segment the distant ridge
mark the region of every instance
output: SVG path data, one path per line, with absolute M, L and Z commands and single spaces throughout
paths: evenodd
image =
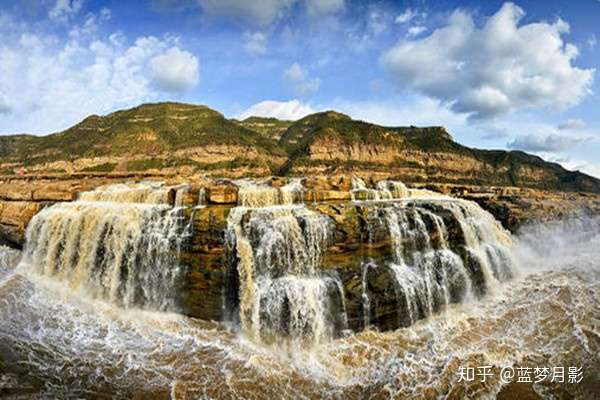
M 444 127 L 387 127 L 356 120 L 335 111 L 320 112 L 295 121 L 284 121 L 273 118 L 251 117 L 240 121 L 226 118 L 220 113 L 205 106 L 169 102 L 142 105 L 103 116 L 92 115 L 65 131 L 45 136 L 22 135 L 0 136 L 0 175 L 51 173 L 138 171 L 168 171 L 186 174 L 228 175 L 234 171 L 239 175 L 255 176 L 266 175 L 298 175 L 354 172 L 383 173 L 408 182 L 427 182 L 529 187 L 543 189 L 600 193 L 600 180 L 577 171 L 568 171 L 558 164 L 547 162 L 539 157 L 518 151 L 488 150 L 473 149 L 456 143 Z

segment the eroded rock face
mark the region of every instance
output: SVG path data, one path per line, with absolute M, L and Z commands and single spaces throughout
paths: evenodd
M 346 320 L 336 322 L 339 331 L 345 323 L 349 329 L 358 330 L 370 325 L 384 330 L 408 325 L 436 310 L 448 302 L 460 301 L 468 285 L 476 297 L 486 294 L 486 275 L 482 272 L 481 255 L 474 250 L 455 210 L 439 202 L 421 201 L 418 197 L 403 201 L 407 216 L 406 229 L 415 229 L 417 219 L 425 236 L 398 241 L 390 232 L 390 219 L 402 217 L 390 215 L 390 202 L 350 202 L 353 184 L 350 176 L 312 177 L 303 179 L 302 194 L 290 197 L 291 201 L 300 202 L 309 210 L 328 219 L 330 234 L 318 268 L 341 283 L 344 295 L 343 304 L 336 300 L 327 307 L 334 309 L 345 308 Z M 239 305 L 239 275 L 237 269 L 239 261 L 235 252 L 227 248 L 228 217 L 237 204 L 239 187 L 233 181 L 201 178 L 181 192 L 183 197 L 178 201 L 174 190 L 167 202 L 172 205 L 179 201 L 186 207 L 185 218 L 191 221 L 192 232 L 190 241 L 181 250 L 180 259 L 188 267 L 183 292 L 183 312 L 194 317 L 216 320 L 236 319 L 235 310 Z M 591 213 L 600 212 L 600 201 L 595 195 L 546 192 L 525 189 L 427 184 L 419 188 L 473 200 L 491 212 L 507 227 L 514 229 L 530 219 L 559 217 L 583 209 Z M 0 183 L 0 242 L 18 247 L 23 245 L 25 229 L 31 218 L 44 207 L 57 202 L 74 200 L 84 190 L 117 181 L 91 177 L 87 179 L 26 181 L 18 180 Z M 445 283 L 434 289 L 426 300 L 408 301 L 413 295 L 398 277 L 407 275 L 405 270 L 389 266 L 401 257 L 407 265 L 417 262 L 412 254 L 424 253 L 427 248 L 440 254 L 436 257 L 420 260 L 431 266 L 429 280 Z M 265 183 L 281 190 L 290 182 L 282 178 L 272 178 Z M 508 279 L 505 267 L 497 266 L 488 275 Z M 454 280 L 435 274 L 444 270 L 453 271 Z M 375 187 L 377 179 L 364 179 L 369 187 Z M 414 277 L 417 287 L 425 287 L 421 277 Z M 183 181 L 173 179 L 168 182 L 175 188 Z M 465 270 L 456 271 L 459 260 Z M 499 253 L 492 256 L 500 259 L 505 256 Z M 331 284 L 326 290 L 335 292 Z M 405 250 L 398 254 L 399 246 Z
M 188 247 L 184 248 L 181 254 L 181 259 L 189 268 L 189 274 L 185 286 L 184 311 L 190 315 L 205 319 L 220 320 L 224 318 L 225 296 L 225 291 L 227 287 L 228 272 L 227 267 L 227 257 L 225 245 L 225 234 L 227 227 L 227 218 L 232 206 L 214 206 L 192 210 L 188 210 L 188 215 L 193 221 L 192 239 Z
M 43 207 L 42 203 L 19 201 L 12 201 L 8 202 L 0 202 L 0 244 L 8 245 L 12 247 L 21 248 L 25 239 L 25 230 L 32 217 Z

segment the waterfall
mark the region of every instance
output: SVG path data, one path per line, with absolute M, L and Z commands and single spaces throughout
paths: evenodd
M 238 205 L 229 212 L 224 239 L 225 254 L 222 273 L 222 299 L 222 313 L 237 323 L 249 338 L 266 343 L 323 343 L 338 336 L 351 325 L 352 329 L 373 326 L 383 329 L 396 329 L 432 315 L 447 305 L 493 292 L 498 283 L 512 278 L 511 237 L 492 216 L 472 202 L 422 193 L 415 197 L 401 182 L 381 181 L 371 190 L 357 177 L 353 182 L 355 191 L 366 191 L 380 201 L 362 201 L 340 205 L 313 205 L 316 211 L 301 203 L 304 190 L 300 179 L 292 179 L 275 188 L 264 182 L 239 181 Z M 56 204 L 44 209 L 33 218 L 28 227 L 23 262 L 36 274 L 62 282 L 71 289 L 125 308 L 140 308 L 158 310 L 181 310 L 188 269 L 180 262 L 182 248 L 194 234 L 194 214 L 204 211 L 206 194 L 200 189 L 198 205 L 188 211 L 190 185 L 166 186 L 160 183 L 144 183 L 109 185 L 81 194 L 76 202 Z M 325 253 L 328 249 L 333 252 L 323 265 Z M 347 248 L 342 241 L 354 237 Z M 183 256 L 187 263 L 191 253 Z
M 285 185 L 280 188 L 281 198 L 281 204 L 291 204 L 303 201 L 303 189 L 302 180 L 299 178 L 293 178 Z
M 352 187 L 350 191 L 351 197 L 353 201 L 360 200 L 380 200 L 380 195 L 379 191 L 372 189 L 367 188 L 366 184 L 362 178 L 356 176 L 352 176 L 351 179 Z
M 32 218 L 26 232 L 26 244 L 23 260 L 36 274 L 62 281 L 72 289 L 93 297 L 102 299 L 126 308 L 136 307 L 159 310 L 177 310 L 178 286 L 184 273 L 184 268 L 178 264 L 178 254 L 187 237 L 185 231 L 186 222 L 181 207 L 187 186 L 168 187 L 156 183 L 127 184 L 105 186 L 90 192 L 82 193 L 78 200 L 71 203 L 59 203 L 44 209 Z M 173 192 L 176 207 L 172 208 L 168 203 Z
M 252 209 L 244 207 L 237 207 L 230 213 L 228 238 L 237 255 L 237 267 L 240 283 L 240 322 L 245 333 L 255 340 L 271 343 L 286 337 L 295 342 L 319 343 L 330 339 L 346 326 L 343 292 L 339 277 L 319 271 L 321 260 L 330 235 L 329 221 L 327 217 L 309 210 L 304 206 L 278 206 Z
M 279 188 L 248 181 L 239 181 L 238 206 L 229 214 L 227 239 L 232 269 L 237 280 L 235 309 L 242 329 L 250 338 L 265 342 L 276 342 L 283 338 L 305 342 L 320 343 L 332 338 L 349 325 L 345 307 L 348 295 L 353 308 L 362 314 L 352 314 L 353 326 L 377 326 L 385 330 L 410 325 L 437 312 L 445 306 L 494 291 L 497 284 L 512 277 L 513 265 L 510 252 L 511 238 L 493 217 L 475 204 L 426 191 L 415 191 L 396 181 L 379 181 L 374 189 L 368 188 L 362 178 L 352 177 L 352 198 L 362 200 L 354 206 L 368 214 L 362 225 L 362 246 L 366 246 L 360 271 L 354 271 L 341 264 L 327 271 L 321 268 L 321 260 L 333 234 L 334 222 L 330 217 L 308 209 L 305 205 L 294 205 L 303 189 L 299 181 L 291 181 Z M 380 250 L 371 253 L 374 245 L 381 249 L 386 230 L 392 256 L 387 260 Z M 345 293 L 347 281 L 353 294 Z
M 376 275 L 386 273 L 392 277 L 396 299 L 380 299 L 380 302 L 395 303 L 398 326 L 408 326 L 420 319 L 430 316 L 445 305 L 462 301 L 467 296 L 479 296 L 493 289 L 500 282 L 511 278 L 513 274 L 513 262 L 509 249 L 511 242 L 510 236 L 491 215 L 472 202 L 460 200 L 430 200 L 424 201 L 399 202 L 383 208 L 376 208 L 375 212 L 382 215 L 390 236 L 393 258 L 387 265 L 374 266 L 369 263 L 363 267 L 363 304 L 369 308 L 364 314 L 370 313 L 371 295 L 377 295 L 377 288 L 369 288 L 369 274 Z M 447 224 L 452 224 L 453 233 L 449 232 Z
M 264 182 L 256 182 L 248 180 L 239 180 L 235 182 L 238 187 L 238 205 L 249 207 L 265 207 L 275 205 L 282 205 L 291 204 L 302 201 L 303 186 L 300 179 L 291 179 L 287 184 L 279 188 L 271 186 Z
M 351 197 L 353 201 L 362 200 L 370 201 L 371 200 L 375 201 L 397 199 L 405 198 L 410 196 L 410 191 L 401 181 L 384 180 L 377 182 L 375 189 L 368 188 L 365 182 L 360 177 L 354 176 L 351 179 L 352 187 L 350 191 Z
M 198 198 L 197 207 L 203 207 L 207 205 L 207 197 L 206 188 L 202 187 L 198 189 Z
M 383 181 L 378 181 L 376 187 L 379 192 L 382 199 L 397 199 L 409 197 L 410 195 L 409 189 L 402 182 L 398 181 L 383 180 Z
M 92 191 L 84 192 L 79 195 L 79 200 L 86 201 L 96 201 L 122 203 L 166 204 L 170 202 L 169 196 L 173 188 L 166 186 L 159 182 L 143 182 L 136 184 L 117 184 L 102 186 Z

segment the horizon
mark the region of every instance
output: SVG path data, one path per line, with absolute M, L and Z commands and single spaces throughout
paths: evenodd
M 23 0 L 0 6 L 0 31 L 5 41 L 0 46 L 0 135 L 24 134 L 45 135 L 66 129 L 92 114 L 102 115 L 146 103 L 171 101 L 206 105 L 228 118 L 245 119 L 250 115 L 295 120 L 310 114 L 331 109 L 356 119 L 384 126 L 445 126 L 457 142 L 475 148 L 523 151 L 600 178 L 600 126 L 598 86 L 595 76 L 598 63 L 597 37 L 600 33 L 594 17 L 600 13 L 600 2 L 580 0 L 575 2 L 559 1 L 551 5 L 528 1 L 508 2 L 442 1 L 366 2 L 335 0 L 270 1 L 252 4 L 234 0 L 218 3 L 206 0 L 151 0 L 140 5 L 110 0 L 64 0 L 32 2 Z

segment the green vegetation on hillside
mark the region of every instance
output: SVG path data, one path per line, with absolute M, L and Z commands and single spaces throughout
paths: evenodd
M 250 117 L 240 121 L 233 120 L 234 122 L 243 127 L 257 132 L 270 139 L 279 140 L 280 136 L 295 122 L 284 120 L 279 120 L 275 118 L 255 117 Z
M 196 146 L 219 145 L 234 145 L 251 147 L 267 154 L 273 153 L 278 154 L 278 146 L 274 141 L 230 121 L 217 112 L 207 107 L 175 103 L 144 104 L 131 109 L 116 112 L 103 117 L 97 116 L 90 116 L 78 124 L 62 132 L 46 136 L 22 136 L 2 140 L 8 144 L 0 154 L 6 162 L 17 161 L 26 166 L 45 162 L 105 156 L 116 156 L 141 154 L 158 155 L 172 151 Z
M 559 165 L 520 151 L 486 150 L 473 149 L 455 142 L 443 127 L 386 127 L 352 119 L 346 115 L 332 111 L 317 113 L 295 121 L 283 121 L 273 118 L 251 117 L 241 121 L 225 119 L 222 114 L 205 106 L 174 103 L 145 104 L 103 116 L 93 115 L 65 131 L 42 137 L 27 135 L 0 136 L 0 174 L 8 175 L 20 168 L 60 161 L 88 159 L 81 171 L 110 173 L 122 162 L 127 171 L 145 171 L 188 166 L 194 171 L 221 171 L 248 168 L 286 175 L 297 171 L 370 171 L 394 174 L 407 180 L 443 181 L 492 185 L 509 185 L 573 191 L 584 191 L 600 193 L 600 180 L 578 172 L 568 171 Z M 223 149 L 216 150 L 214 162 L 204 162 L 202 158 L 188 159 L 185 154 L 177 151 L 195 148 L 205 149 L 226 144 L 242 154 L 223 154 Z M 333 153 L 349 154 L 343 159 L 319 159 L 319 152 L 311 153 L 320 146 L 330 146 Z M 349 149 L 357 149 L 367 145 L 371 153 L 368 159 L 354 159 Z M 385 148 L 386 158 L 378 162 L 377 155 Z M 89 159 L 100 157 L 97 165 L 90 165 Z

